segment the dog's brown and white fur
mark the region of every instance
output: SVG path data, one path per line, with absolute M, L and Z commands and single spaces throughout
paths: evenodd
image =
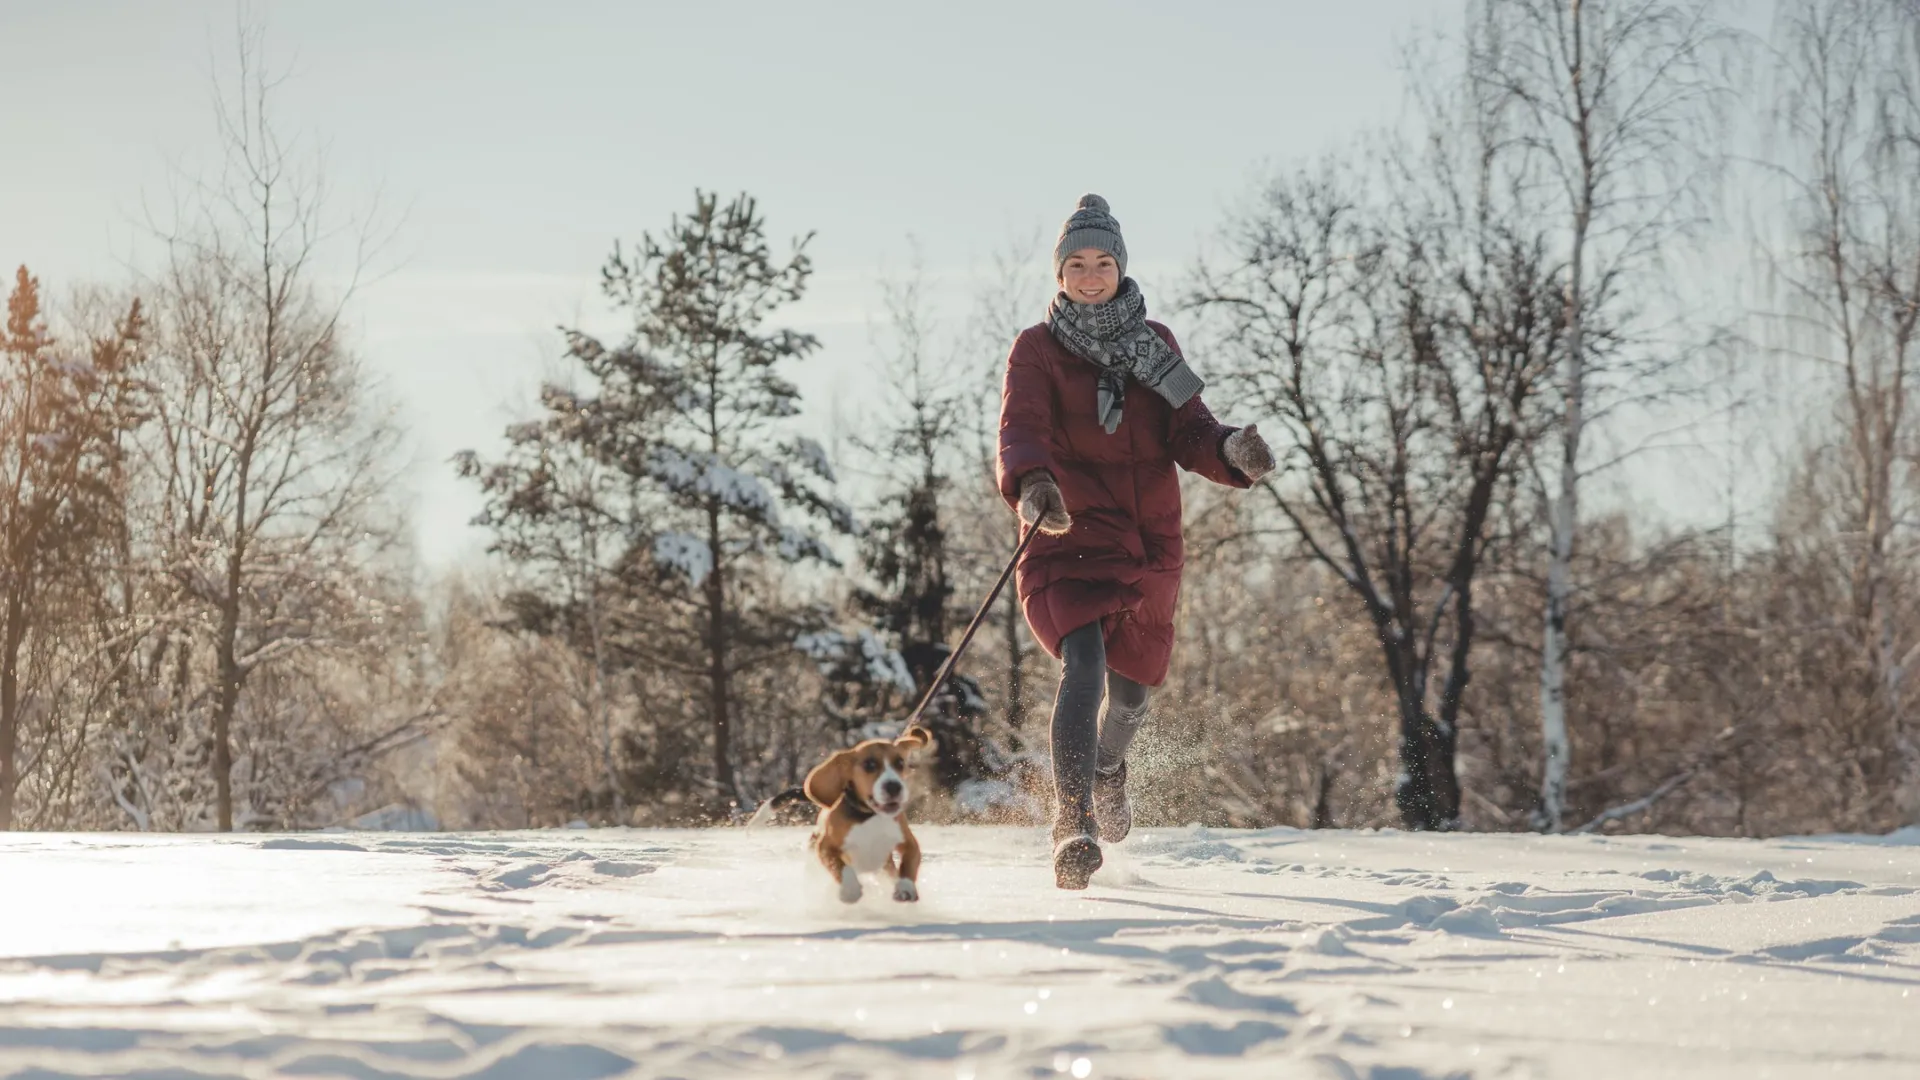
M 859 874 L 883 871 L 895 881 L 893 900 L 907 902 L 918 901 L 916 880 L 921 860 L 920 849 L 903 813 L 909 796 L 905 775 L 907 754 L 930 744 L 932 737 L 928 729 L 915 725 L 895 740 L 871 739 L 833 754 L 809 773 L 803 786 L 807 798 L 822 808 L 811 841 L 822 864 L 838 884 L 840 900 L 851 904 L 862 896 Z

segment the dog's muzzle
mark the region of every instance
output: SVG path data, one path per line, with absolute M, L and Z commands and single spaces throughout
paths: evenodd
M 886 775 L 876 784 L 873 790 L 874 807 L 879 813 L 890 816 L 899 813 L 903 807 L 906 799 L 906 786 L 898 776 Z

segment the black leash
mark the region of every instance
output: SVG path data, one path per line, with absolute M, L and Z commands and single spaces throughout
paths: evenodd
M 1014 572 L 1020 557 L 1039 533 L 1038 521 L 1027 528 L 1025 535 L 1009 560 L 989 594 L 974 616 L 957 647 L 951 652 L 907 721 L 906 728 L 910 729 L 921 717 L 940 687 L 947 681 L 960 658 L 965 652 L 982 622 L 1008 580 Z

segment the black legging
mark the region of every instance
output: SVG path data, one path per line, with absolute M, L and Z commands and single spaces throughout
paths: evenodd
M 1062 674 L 1052 718 L 1051 737 L 1054 776 L 1060 808 L 1080 816 L 1082 825 L 1091 820 L 1091 800 L 1095 769 L 1110 773 L 1120 767 L 1128 746 L 1147 715 L 1148 687 L 1107 669 L 1103 630 L 1097 620 L 1066 635 L 1062 640 Z M 1107 706 L 1103 717 L 1101 711 L 1103 695 Z

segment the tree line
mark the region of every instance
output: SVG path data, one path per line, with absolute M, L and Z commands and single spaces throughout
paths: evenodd
M 1282 468 L 1242 496 L 1191 488 L 1180 648 L 1136 755 L 1146 821 L 1254 825 L 1769 833 L 1890 828 L 1920 818 L 1920 735 L 1906 677 L 1920 648 L 1914 435 L 1906 376 L 1920 333 L 1920 7 L 1911 0 L 1782 0 L 1764 33 L 1739 28 L 1710 0 L 1468 0 L 1458 34 L 1409 57 L 1408 123 L 1273 172 L 1224 213 L 1213 242 L 1179 281 L 1153 283 L 1224 415 L 1263 423 Z M 245 63 L 221 114 L 228 170 L 167 232 L 156 271 L 55 304 L 25 267 L 14 278 L 0 360 L 0 825 L 45 828 L 279 828 L 402 820 L 480 827 L 733 821 L 795 783 L 826 750 L 895 726 L 921 695 L 1016 539 L 992 478 L 1001 362 L 1047 294 L 1016 246 L 945 322 L 918 269 L 882 283 L 883 341 L 867 418 L 824 443 L 796 375 L 833 346 L 789 325 L 814 269 L 807 236 L 780 241 L 754 197 L 703 192 L 662 227 L 613 246 L 599 278 L 622 335 L 560 329 L 567 367 L 495 448 L 450 463 L 481 495 L 489 561 L 423 583 L 408 555 L 395 430 L 342 327 L 353 294 L 319 275 L 316 251 L 331 226 L 318 167 L 279 140 L 267 111 L 271 83 Z M 1044 717 L 1055 674 L 1008 599 L 932 707 L 929 818 L 1030 821 L 1044 803 Z M 1666 474 L 1725 475 L 1723 513 L 1667 516 L 1635 495 Z

